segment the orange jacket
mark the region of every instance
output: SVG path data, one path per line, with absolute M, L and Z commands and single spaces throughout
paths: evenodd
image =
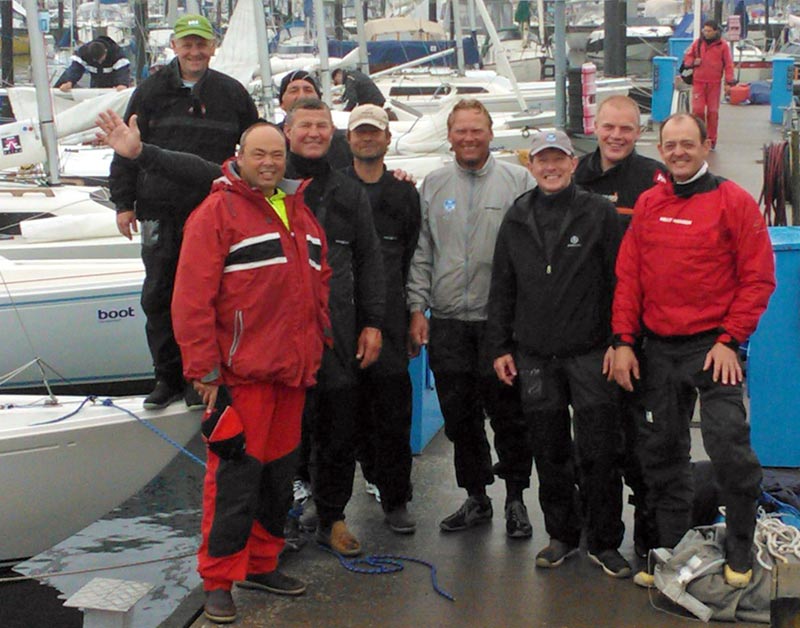
M 684 55 L 683 64 L 687 67 L 693 67 L 696 59 L 700 59 L 700 64 L 694 68 L 693 83 L 702 82 L 719 82 L 724 77 L 727 84 L 732 85 L 736 83 L 733 70 L 733 61 L 728 42 L 721 38 L 709 43 L 701 38 L 694 41 Z

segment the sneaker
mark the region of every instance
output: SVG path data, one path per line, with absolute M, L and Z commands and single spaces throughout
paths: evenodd
M 631 567 L 627 560 L 615 549 L 608 549 L 596 553 L 588 552 L 588 556 L 590 560 L 602 568 L 607 575 L 617 578 L 626 578 L 630 577 L 632 572 Z
M 187 384 L 185 388 L 183 398 L 188 409 L 194 411 L 201 410 L 205 410 L 206 405 L 200 395 L 191 384 Z
M 318 516 L 315 502 L 312 498 L 308 498 L 303 506 L 302 514 L 300 514 L 299 521 L 300 527 L 303 531 L 311 533 L 318 529 Z
M 416 529 L 416 522 L 408 511 L 406 504 L 385 512 L 385 522 L 392 531 L 398 534 L 413 534 Z
M 493 516 L 493 512 L 490 499 L 485 496 L 485 502 L 473 496 L 469 496 L 459 509 L 454 513 L 444 519 L 440 523 L 440 528 L 444 531 L 459 531 L 477 525 L 491 521 Z
M 244 581 L 237 582 L 237 586 L 241 588 L 261 590 L 269 592 L 274 594 L 288 596 L 298 596 L 303 594 L 306 590 L 306 585 L 301 581 L 293 577 L 276 570 L 271 572 L 258 574 L 248 574 Z
M 293 482 L 293 499 L 296 504 L 304 504 L 312 494 L 311 486 L 309 482 L 299 479 L 295 479 Z
M 726 563 L 724 569 L 724 574 L 725 582 L 730 586 L 734 588 L 746 588 L 749 584 L 752 578 L 752 568 L 744 572 L 735 571 L 730 565 Z
M 541 550 L 536 556 L 535 563 L 537 567 L 550 568 L 554 568 L 558 567 L 563 563 L 565 559 L 573 555 L 578 552 L 578 548 L 569 545 L 556 539 L 551 539 L 549 545 Z
M 151 393 L 144 399 L 143 406 L 147 410 L 161 409 L 182 398 L 183 391 L 172 388 L 165 382 L 157 379 L 155 387 Z
M 356 556 L 361 553 L 361 547 L 359 542 L 355 536 L 349 531 L 344 521 L 340 520 L 333 523 L 332 527 L 327 529 L 321 528 L 317 529 L 316 538 L 317 542 L 339 554 L 349 557 Z
M 205 596 L 204 614 L 209 620 L 218 624 L 224 624 L 233 623 L 237 617 L 237 613 L 231 592 L 227 590 L 217 589 L 216 590 L 206 591 Z
M 515 500 L 508 503 L 505 508 L 506 526 L 507 535 L 512 538 L 530 538 L 532 535 L 532 529 L 526 507 L 522 501 Z
M 655 586 L 654 575 L 650 573 L 646 570 L 641 570 L 634 575 L 633 580 L 634 584 L 641 587 L 646 588 L 654 588 Z
M 381 503 L 381 497 L 379 488 L 374 484 L 368 481 L 365 481 L 365 490 L 367 494 L 373 495 L 378 503 Z

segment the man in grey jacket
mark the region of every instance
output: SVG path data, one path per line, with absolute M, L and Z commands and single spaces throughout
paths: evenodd
M 468 492 L 468 498 L 456 512 L 441 521 L 440 528 L 445 531 L 461 530 L 491 520 L 493 512 L 485 487 L 493 482 L 495 470 L 507 483 L 506 519 L 507 533 L 514 538 L 529 538 L 532 530 L 522 499 L 522 493 L 529 483 L 530 467 L 526 473 L 502 465 L 510 449 L 528 446 L 504 438 L 503 425 L 522 420 L 517 395 L 511 388 L 502 386 L 494 375 L 484 338 L 492 261 L 497 233 L 504 215 L 516 197 L 536 185 L 526 168 L 498 161 L 490 154 L 489 147 L 493 137 L 491 116 L 478 100 L 460 100 L 448 116 L 448 137 L 455 155 L 455 163 L 432 172 L 425 179 L 421 188 L 422 223 L 416 251 L 411 264 L 408 287 L 408 303 L 411 314 L 409 337 L 415 351 L 430 340 L 430 362 L 445 423 L 445 432 L 453 445 L 457 484 Z M 499 462 L 494 471 L 483 421 L 487 414 L 492 422 Z M 430 307 L 430 322 L 424 315 Z

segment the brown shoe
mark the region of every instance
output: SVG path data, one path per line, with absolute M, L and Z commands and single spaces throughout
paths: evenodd
M 205 616 L 211 621 L 220 624 L 226 624 L 234 622 L 237 616 L 236 608 L 230 590 L 217 589 L 216 590 L 206 591 L 206 597 L 204 609 Z
M 361 552 L 361 547 L 359 542 L 355 536 L 348 530 L 344 520 L 335 521 L 329 529 L 318 528 L 316 538 L 319 543 L 344 556 L 350 557 L 359 555 Z

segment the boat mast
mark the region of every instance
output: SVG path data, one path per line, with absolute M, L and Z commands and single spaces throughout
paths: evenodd
M 314 0 L 313 3 L 315 23 L 320 57 L 320 64 L 321 84 L 323 96 L 323 102 L 331 102 L 331 80 L 326 26 L 325 21 L 323 0 Z
M 266 116 L 268 120 L 274 120 L 273 87 L 273 82 L 270 64 L 263 0 L 252 0 L 254 5 L 255 29 L 262 88 L 261 93 L 261 97 L 264 104 Z
M 566 47 L 566 0 L 554 0 L 554 43 L 555 85 L 555 126 L 561 129 L 566 128 L 566 78 L 567 70 Z
M 37 0 L 25 0 L 27 26 L 30 44 L 32 77 L 35 87 L 40 128 L 46 155 L 45 169 L 47 174 L 47 180 L 50 185 L 60 185 L 58 152 L 53 107 L 47 73 L 44 40 L 38 21 L 38 7 Z
M 363 0 L 356 0 L 355 5 L 355 13 L 357 30 L 358 52 L 358 69 L 365 74 L 369 74 L 369 69 L 368 54 L 365 30 L 365 16 L 366 6 Z
M 539 37 L 539 43 L 541 47 L 545 47 L 547 43 L 546 38 L 545 10 L 544 4 L 544 0 L 537 0 L 538 25 Z
M 453 15 L 454 36 L 455 40 L 458 75 L 463 77 L 465 74 L 465 64 L 463 44 L 463 37 L 461 25 L 461 16 L 459 0 L 451 0 L 451 7 Z

